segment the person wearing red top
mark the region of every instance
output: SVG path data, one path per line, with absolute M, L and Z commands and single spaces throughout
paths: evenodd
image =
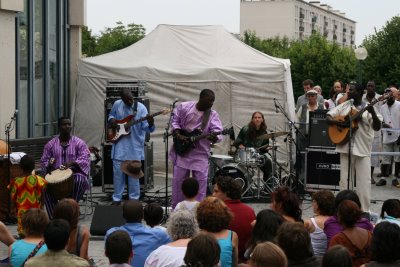
M 228 229 L 233 231 L 237 233 L 239 241 L 239 245 L 238 249 L 239 255 L 239 263 L 245 261 L 244 253 L 246 249 L 246 245 L 251 236 L 252 230 L 251 224 L 256 218 L 254 210 L 249 206 L 245 204 L 240 201 L 242 187 L 240 181 L 238 181 L 229 176 L 218 176 L 216 180 L 216 184 L 214 185 L 213 196 L 223 200 L 228 207 L 234 215 Z

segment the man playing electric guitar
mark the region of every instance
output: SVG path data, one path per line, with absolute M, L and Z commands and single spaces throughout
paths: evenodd
M 206 195 L 208 172 L 208 159 L 211 144 L 221 141 L 222 137 L 213 133 L 222 132 L 222 125 L 218 113 L 211 109 L 215 100 L 215 96 L 214 92 L 208 89 L 203 89 L 200 94 L 198 102 L 192 101 L 184 102 L 177 106 L 173 112 L 171 125 L 175 139 L 184 142 L 189 142 L 189 137 L 185 136 L 181 130 L 188 132 L 192 132 L 197 129 L 204 134 L 208 134 L 207 138 L 203 138 L 195 142 L 190 150 L 183 154 L 176 153 L 175 147 L 172 147 L 169 154 L 169 157 L 173 164 L 172 200 L 172 207 L 175 208 L 176 204 L 185 199 L 181 191 L 181 186 L 183 181 L 190 176 L 190 170 L 192 173 L 192 177 L 198 181 L 199 185 L 199 192 L 197 196 L 197 200 L 202 200 Z
M 374 131 L 380 130 L 382 117 L 375 109 L 373 105 L 368 105 L 362 101 L 363 89 L 362 85 L 354 82 L 351 82 L 348 94 L 348 100 L 331 110 L 327 114 L 327 121 L 331 128 L 337 128 L 338 135 L 349 130 L 350 124 L 349 113 L 352 117 L 351 144 L 350 189 L 352 189 L 356 180 L 357 191 L 362 207 L 363 211 L 369 211 L 370 207 L 371 191 L 371 174 L 370 170 L 371 164 L 370 160 L 371 154 L 371 147 L 374 136 Z M 341 166 L 340 177 L 340 190 L 347 189 L 348 185 L 349 141 L 345 138 L 342 142 L 337 142 L 336 151 L 340 153 L 340 162 Z M 330 128 L 329 133 L 331 140 L 335 138 Z
M 130 134 L 125 135 L 112 145 L 111 157 L 113 161 L 113 170 L 114 176 L 113 182 L 114 188 L 113 201 L 113 205 L 120 205 L 125 183 L 125 173 L 122 172 L 121 165 L 125 160 L 135 160 L 140 161 L 144 160 L 144 145 L 146 132 L 153 132 L 155 129 L 153 117 L 149 116 L 146 108 L 142 103 L 135 101 L 130 90 L 125 87 L 121 92 L 121 99 L 114 102 L 113 106 L 108 117 L 108 122 L 111 127 L 116 127 L 116 121 L 121 120 L 130 115 L 134 115 L 132 119 L 142 118 L 147 116 L 147 120 L 144 120 L 139 123 L 130 126 Z M 129 199 L 139 199 L 140 195 L 140 184 L 139 180 L 132 177 L 128 177 L 128 187 Z

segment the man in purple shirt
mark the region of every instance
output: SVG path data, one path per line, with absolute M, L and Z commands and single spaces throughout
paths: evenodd
M 176 139 L 182 142 L 188 142 L 188 137 L 183 135 L 183 130 L 187 132 L 191 132 L 195 130 L 201 130 L 203 134 L 207 134 L 207 137 L 199 140 L 195 142 L 190 150 L 182 155 L 176 153 L 175 147 L 171 148 L 169 157 L 173 164 L 172 200 L 172 209 L 185 198 L 181 190 L 181 186 L 183 181 L 190 176 L 190 170 L 192 173 L 192 177 L 198 181 L 199 185 L 199 192 L 196 199 L 199 201 L 205 198 L 207 185 L 208 171 L 208 159 L 211 144 L 221 141 L 222 137 L 215 135 L 214 133 L 222 131 L 222 125 L 218 113 L 211 109 L 215 100 L 215 95 L 213 91 L 209 89 L 203 89 L 200 94 L 198 102 L 192 101 L 184 102 L 177 106 L 173 112 L 172 123 L 173 133 Z
M 89 187 L 87 179 L 90 166 L 90 152 L 85 142 L 79 138 L 71 135 L 72 128 L 70 119 L 67 117 L 62 117 L 58 119 L 59 135 L 52 139 L 45 145 L 42 157 L 41 158 L 41 169 L 47 173 L 54 169 L 71 169 L 73 172 L 73 177 L 74 181 L 73 192 L 71 192 L 71 196 L 78 202 Z M 53 209 L 57 201 L 46 189 L 44 196 L 45 204 L 49 218 L 52 218 L 53 213 Z

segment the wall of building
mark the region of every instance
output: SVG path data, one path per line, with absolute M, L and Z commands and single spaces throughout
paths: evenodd
M 15 66 L 15 20 L 16 12 L 23 11 L 23 0 L 0 0 L 0 78 L 0 139 L 5 139 L 5 124 L 9 122 L 16 108 L 15 87 L 16 82 L 15 69 L 13 66 Z M 9 137 L 13 138 L 16 135 L 14 130 Z

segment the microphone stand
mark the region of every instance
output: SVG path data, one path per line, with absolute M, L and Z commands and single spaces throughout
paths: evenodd
M 169 132 L 172 120 L 174 108 L 177 101 L 174 101 L 171 107 L 170 117 L 169 118 L 166 126 L 164 130 L 163 140 L 165 145 L 165 172 L 166 170 L 165 179 L 165 212 L 164 216 L 163 221 L 166 222 L 168 218 L 168 188 L 169 168 L 168 160 L 169 144 L 169 136 L 171 135 Z
M 11 163 L 10 156 L 11 152 L 10 141 L 10 133 L 14 128 L 13 122 L 16 120 L 16 112 L 11 119 L 11 121 L 5 125 L 6 144 L 7 154 L 8 163 L 7 168 L 7 179 L 9 185 L 11 181 Z M 8 208 L 7 216 L 5 220 L 5 224 L 15 224 L 16 222 L 16 218 L 12 217 L 10 213 L 11 213 L 11 196 L 9 191 L 8 196 L 8 201 L 7 210 Z
M 289 117 L 288 115 L 278 100 L 275 100 L 275 106 L 285 117 L 289 124 L 291 131 L 293 127 L 295 130 L 296 135 L 299 134 L 304 139 L 306 139 L 306 137 Z M 300 159 L 300 152 L 298 148 L 298 142 L 295 142 L 295 141 L 292 136 L 292 131 L 290 133 L 290 141 L 291 141 L 295 144 L 296 152 L 296 159 Z M 295 182 L 295 187 L 298 192 L 299 186 L 299 174 L 297 170 L 296 169 Z M 288 175 L 292 176 L 293 172 L 293 161 L 291 152 L 290 155 L 290 174 Z M 296 164 L 297 166 L 297 161 Z

